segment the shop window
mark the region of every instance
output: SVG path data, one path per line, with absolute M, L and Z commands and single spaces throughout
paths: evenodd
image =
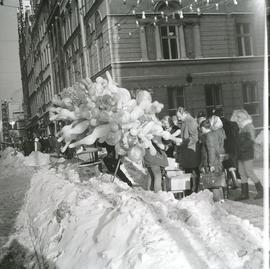
M 250 115 L 258 115 L 259 113 L 259 103 L 258 90 L 257 83 L 255 82 L 247 82 L 242 84 L 243 98 L 243 106 L 247 111 Z
M 169 86 L 168 88 L 167 86 L 168 98 L 168 108 L 170 115 L 175 114 L 176 111 L 179 106 L 184 107 L 186 107 L 185 106 L 184 87 L 178 86 Z
M 246 56 L 253 55 L 252 34 L 251 36 L 251 24 L 249 23 L 237 23 L 236 26 L 237 41 L 238 51 L 238 55 L 241 56 Z
M 221 84 L 206 84 L 205 87 L 205 92 L 206 110 L 208 114 L 210 114 L 212 110 L 212 109 L 222 107 L 223 105 L 222 88 Z

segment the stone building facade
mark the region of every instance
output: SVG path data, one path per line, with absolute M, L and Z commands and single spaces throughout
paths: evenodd
M 53 77 L 53 86 L 56 93 L 80 80 L 88 75 L 93 79 L 99 76 L 103 76 L 107 70 L 111 71 L 114 80 L 135 94 L 138 89 L 150 89 L 154 98 L 164 104 L 164 108 L 160 116 L 168 114 L 174 114 L 178 106 L 185 106 L 195 115 L 200 111 L 208 112 L 214 107 L 222 107 L 226 116 L 229 117 L 234 109 L 246 108 L 252 116 L 257 129 L 261 129 L 263 117 L 262 99 L 263 95 L 264 13 L 260 14 L 253 1 L 219 1 L 196 5 L 194 1 L 184 0 L 180 1 L 134 0 L 50 0 L 48 5 L 47 30 L 49 34 L 49 43 Z

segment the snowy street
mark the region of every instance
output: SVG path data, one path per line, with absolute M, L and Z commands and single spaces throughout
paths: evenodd
M 19 268 L 22 262 L 37 269 L 40 263 L 49 264 L 61 269 L 78 268 L 149 268 L 153 266 L 157 268 L 217 268 L 247 268 L 258 269 L 262 267 L 262 239 L 263 207 L 229 200 L 224 203 L 213 203 L 212 194 L 207 190 L 190 196 L 179 201 L 174 199 L 172 194 L 161 192 L 157 194 L 136 188 L 132 189 L 125 184 L 117 180 L 113 184 L 110 176 L 105 174 L 87 181 L 81 181 L 73 163 L 66 162 L 47 165 L 36 168 L 36 172 L 29 183 L 30 178 L 34 171 L 33 167 L 28 166 L 34 163 L 31 157 L 15 156 L 8 154 L 7 159 L 1 158 L 1 186 L 13 191 L 0 193 L 6 202 L 1 210 L 2 227 L 6 227 L 2 236 L 11 235 L 9 244 L 5 246 L 9 251 L 0 264 L 0 268 Z M 48 155 L 44 154 L 39 157 L 48 161 Z M 23 204 L 23 198 L 27 188 L 29 190 Z M 16 184 L 16 188 L 12 188 L 12 184 Z M 13 199 L 9 204 L 9 199 Z

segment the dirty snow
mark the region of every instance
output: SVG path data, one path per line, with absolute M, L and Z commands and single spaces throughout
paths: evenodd
M 158 269 L 190 268 L 203 269 L 209 268 L 218 269 L 256 269 L 262 268 L 263 254 L 263 234 L 259 221 L 263 222 L 259 207 L 254 206 L 244 210 L 249 205 L 228 201 L 221 203 L 213 203 L 212 193 L 207 190 L 187 197 L 179 201 L 174 198 L 172 194 L 163 192 L 155 193 L 138 188 L 131 188 L 116 179 L 113 183 L 110 175 L 102 174 L 94 178 L 81 182 L 77 171 L 71 166 L 60 164 L 50 167 L 46 166 L 40 167 L 31 179 L 31 185 L 16 223 L 17 233 L 13 235 L 12 239 L 16 238 L 20 243 L 32 251 L 35 250 L 53 265 L 60 269 L 90 268 L 101 269 L 105 268 L 118 269 L 125 268 L 145 269 L 154 267 Z M 255 222 L 256 211 L 258 218 Z M 247 213 L 252 209 L 252 214 Z

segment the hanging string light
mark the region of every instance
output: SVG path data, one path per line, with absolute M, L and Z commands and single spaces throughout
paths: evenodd
M 180 19 L 183 19 L 183 12 L 184 11 L 180 10 L 178 12 Z
M 185 10 L 188 12 L 196 12 L 199 17 L 204 11 L 211 10 L 214 8 L 218 11 L 220 10 L 220 5 L 223 3 L 233 2 L 234 5 L 238 5 L 238 0 L 221 0 L 217 1 L 205 0 L 193 0 L 193 3 L 188 2 L 186 6 L 182 6 L 182 0 L 178 0 L 178 2 L 180 6 L 180 10 L 174 12 L 166 10 L 164 11 L 160 11 L 160 16 L 156 16 L 152 17 L 153 20 L 152 25 L 157 26 L 158 24 L 159 19 L 164 19 L 164 21 L 168 22 L 169 18 L 176 19 L 175 15 L 178 14 L 180 19 L 183 19 Z M 129 14 L 133 14 L 134 15 L 138 14 L 136 9 L 144 2 L 140 0 L 136 0 L 137 6 L 134 6 L 129 10 Z M 142 11 L 141 13 L 141 17 L 143 20 L 146 19 L 146 11 Z M 167 7 L 168 9 L 170 2 L 169 4 L 169 0 L 163 0 L 163 2 Z M 156 2 L 159 2 L 156 0 L 151 0 L 151 4 L 154 6 Z M 136 20 L 136 26 L 140 28 L 140 24 L 138 20 Z M 122 0 L 123 4 L 127 4 L 127 0 Z M 119 25 L 115 24 L 119 29 L 121 29 Z M 130 33 L 126 34 L 130 35 L 131 31 Z
M 146 19 L 145 11 L 142 11 L 142 19 Z

